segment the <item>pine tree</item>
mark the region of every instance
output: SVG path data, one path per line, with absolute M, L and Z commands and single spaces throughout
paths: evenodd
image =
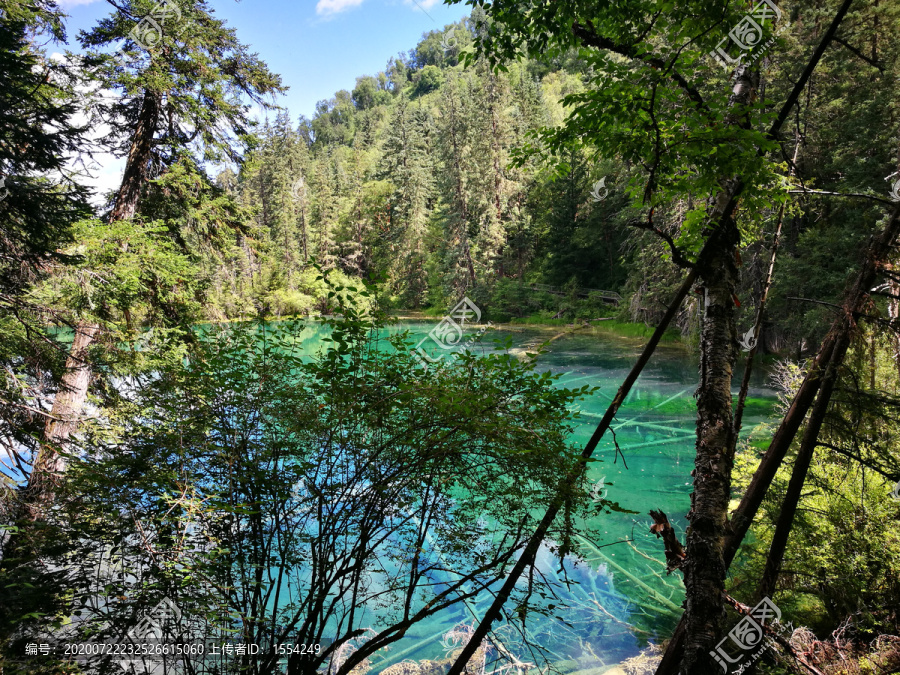
M 107 217 L 108 222 L 133 219 L 138 213 L 139 200 L 151 181 L 175 165 L 184 148 L 194 143 L 207 159 L 239 159 L 233 136 L 246 134 L 249 122 L 244 104 L 236 93 L 266 108 L 266 96 L 283 90 L 278 77 L 270 73 L 262 62 L 237 40 L 234 30 L 215 19 L 204 0 L 187 1 L 165 19 L 162 34 L 140 34 L 145 43 L 137 43 L 133 20 L 140 18 L 140 27 L 157 7 L 147 0 L 129 0 L 92 30 L 79 36 L 86 53 L 80 65 L 98 87 L 119 93 L 113 103 L 101 106 L 100 113 L 112 128 L 104 143 L 127 160 L 122 180 Z M 66 369 L 51 411 L 52 421 L 45 431 L 41 449 L 30 474 L 26 497 L 32 519 L 37 519 L 53 497 L 55 481 L 66 465 L 59 451 L 77 426 L 92 376 L 88 351 L 101 329 L 99 320 L 88 316 L 79 320 Z M 115 56 L 100 49 L 124 41 Z
M 72 223 L 90 214 L 86 190 L 65 170 L 67 157 L 74 158 L 90 149 L 81 129 L 71 119 L 78 105 L 64 66 L 50 59 L 28 37 L 43 30 L 56 41 L 64 38 L 60 11 L 44 3 L 8 5 L 0 23 L 0 209 L 0 331 L 3 335 L 0 360 L 6 374 L 0 386 L 0 444 L 9 463 L 0 474 L 0 513 L 12 520 L 18 507 L 7 503 L 14 475 L 27 476 L 29 458 L 36 450 L 36 441 L 52 422 L 39 400 L 46 388 L 52 388 L 52 373 L 59 368 L 57 351 L 46 331 L 49 311 L 25 296 L 29 286 L 45 277 L 50 269 L 73 260 L 61 250 L 73 240 Z
M 414 107 L 402 98 L 396 106 L 382 146 L 382 157 L 377 176 L 391 181 L 393 188 L 390 204 L 390 230 L 383 234 L 382 246 L 390 249 L 397 264 L 391 268 L 398 279 L 399 289 L 405 301 L 416 307 L 423 301 L 427 290 L 424 284 L 424 262 L 426 239 L 426 225 L 429 215 L 428 205 L 433 189 L 433 167 L 429 141 L 429 120 L 422 107 Z
M 438 127 L 438 146 L 443 166 L 441 174 L 441 188 L 447 203 L 445 218 L 446 239 L 443 245 L 446 271 L 446 282 L 453 296 L 459 297 L 476 284 L 476 275 L 470 230 L 477 231 L 477 220 L 470 203 L 471 179 L 477 175 L 473 170 L 472 136 L 475 131 L 470 120 L 472 111 L 467 80 L 455 75 L 449 78 L 444 88 L 444 105 Z

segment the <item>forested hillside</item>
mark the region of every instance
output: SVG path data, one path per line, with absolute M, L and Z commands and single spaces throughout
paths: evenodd
M 497 322 L 529 316 L 591 319 L 609 314 L 600 298 L 579 301 L 574 289 L 610 290 L 625 296 L 620 318 L 655 325 L 678 278 L 665 241 L 647 229 L 632 198 L 642 198 L 644 165 L 591 147 L 570 147 L 552 162 L 517 154 L 541 127 L 558 127 L 567 113 L 561 99 L 597 87 L 589 63 L 572 47 L 542 59 L 522 58 L 495 72 L 483 58 L 461 63 L 473 51 L 480 9 L 471 19 L 427 34 L 417 46 L 390 60 L 384 72 L 357 77 L 356 86 L 318 104 L 312 120 L 281 111 L 258 131 L 239 173 L 224 170 L 214 181 L 245 210 L 247 232 L 236 238 L 226 257 L 207 261 L 212 317 L 299 315 L 326 309 L 311 265 L 338 270 L 349 278 L 383 279 L 394 308 L 444 310 L 467 293 Z M 893 117 L 873 112 L 888 109 L 896 94 L 880 62 L 846 49 L 837 51 L 809 89 L 802 118 L 793 121 L 781 159 L 783 176 L 794 192 L 781 217 L 779 207 L 754 208 L 753 218 L 742 224 L 743 270 L 738 298 L 746 319 L 740 333 L 749 330 L 768 270 L 774 232 L 782 220 L 781 257 L 761 338 L 767 350 L 804 355 L 821 339 L 828 311 L 821 303 L 838 301 L 855 249 L 863 242 L 870 220 L 891 197 L 885 173 L 896 161 Z M 688 195 L 664 210 L 657 206 L 654 225 L 674 237 L 673 223 L 693 206 Z M 686 303 L 676 323 L 684 335 L 699 331 L 697 297 Z M 861 89 L 853 71 L 870 67 L 873 86 Z M 533 283 L 569 290 L 568 297 L 529 290 Z M 832 108 L 845 100 L 847 104 L 836 118 Z M 709 72 L 724 83 L 727 73 Z
M 468 21 L 429 33 L 415 48 L 391 60 L 384 72 L 359 77 L 353 91 L 339 90 L 332 99 L 320 102 L 312 119 L 302 117 L 296 125 L 285 111 L 261 128 L 239 173 L 223 172 L 215 180 L 250 213 L 253 230 L 237 242 L 232 256 L 214 272 L 214 306 L 223 316 L 302 313 L 318 309 L 311 265 L 339 270 L 349 277 L 384 278 L 394 306 L 405 309 L 442 308 L 465 293 L 490 307 L 492 317 L 522 316 L 521 284 L 534 283 L 600 289 L 622 289 L 637 246 L 623 247 L 629 236 L 622 211 L 627 201 L 615 176 L 624 179 L 623 167 L 612 160 L 599 163 L 574 152 L 571 171 L 559 181 L 536 160 L 511 167 L 512 154 L 538 128 L 562 122 L 561 97 L 583 91 L 585 65 L 574 52 L 546 64 L 531 60 L 511 64 L 507 72 L 493 72 L 482 58 L 468 69 L 459 62 L 462 54 L 473 49 L 474 23 Z M 608 201 L 591 201 L 592 184 L 607 174 L 610 191 Z

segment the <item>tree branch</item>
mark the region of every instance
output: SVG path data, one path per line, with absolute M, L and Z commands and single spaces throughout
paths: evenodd
M 836 32 L 848 11 L 853 0 L 844 0 L 834 17 L 829 27 L 807 64 L 804 70 L 771 126 L 767 134 L 767 138 L 774 138 L 783 125 L 817 66 L 824 52 L 830 43 L 835 37 Z
M 664 240 L 669 247 L 672 255 L 673 262 L 680 267 L 684 268 L 693 269 L 696 265 L 688 260 L 677 247 L 671 236 L 655 226 L 652 222 L 652 209 L 646 222 L 638 221 L 634 220 L 627 223 L 627 225 L 638 229 L 647 230 L 652 232 Z
M 804 190 L 790 190 L 789 194 L 814 194 L 826 196 L 849 197 L 853 197 L 864 198 L 883 203 L 892 206 L 896 203 L 895 202 L 872 195 L 861 193 L 845 193 L 817 190 L 802 189 Z
M 866 56 L 859 50 L 838 37 L 834 37 L 833 41 L 843 46 L 852 53 L 883 73 L 885 69 L 884 65 Z
M 616 53 L 631 59 L 644 62 L 657 70 L 668 72 L 670 76 L 696 105 L 701 110 L 708 114 L 710 112 L 700 92 L 694 87 L 679 73 L 670 65 L 666 64 L 661 58 L 646 54 L 640 54 L 635 50 L 634 45 L 621 44 L 603 36 L 597 34 L 592 23 L 588 21 L 588 27 L 583 26 L 579 21 L 574 21 L 572 25 L 573 34 L 582 40 L 584 44 Z
M 680 569 L 686 557 L 685 551 L 678 539 L 664 512 L 651 510 L 648 514 L 654 519 L 654 523 L 650 528 L 650 532 L 656 534 L 657 538 L 662 538 L 664 542 L 667 565 L 667 573 L 670 573 L 676 569 Z
M 825 674 L 806 661 L 806 659 L 795 651 L 788 641 L 775 631 L 771 629 L 768 625 L 762 624 L 761 627 L 766 634 L 772 638 L 799 663 L 815 675 L 823 675 Z M 730 605 L 740 614 L 744 616 L 751 616 L 752 608 L 738 601 L 725 592 L 723 592 L 723 596 L 726 602 Z

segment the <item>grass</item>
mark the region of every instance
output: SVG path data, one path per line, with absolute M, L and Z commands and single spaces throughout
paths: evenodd
M 602 332 L 614 333 L 619 336 L 633 338 L 640 338 L 644 339 L 649 338 L 653 333 L 656 327 L 650 327 L 643 323 L 623 322 L 615 319 L 592 323 L 595 328 Z M 673 343 L 681 341 L 681 336 L 676 330 L 670 329 L 663 334 L 661 341 L 663 343 Z
M 514 317 L 507 322 L 513 325 L 536 325 L 559 326 L 564 326 L 572 323 L 572 319 L 562 319 L 546 318 L 537 313 L 526 317 Z

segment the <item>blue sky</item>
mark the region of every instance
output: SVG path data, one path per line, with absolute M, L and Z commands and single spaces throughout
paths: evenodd
M 316 101 L 329 98 L 339 89 L 352 89 L 358 76 L 383 70 L 389 58 L 401 51 L 413 49 L 425 32 L 439 29 L 469 14 L 471 8 L 464 4 L 446 6 L 434 0 L 283 0 L 209 0 L 217 16 L 237 30 L 238 37 L 259 55 L 290 89 L 279 102 L 289 110 L 294 122 L 301 113 L 311 117 Z M 88 29 L 114 9 L 104 0 L 59 0 L 60 6 L 70 15 L 67 24 L 71 44 L 80 29 Z
M 317 101 L 330 98 L 340 89 L 353 90 L 357 76 L 375 74 L 384 69 L 389 59 L 399 52 L 413 49 L 425 33 L 443 28 L 469 14 L 470 6 L 463 4 L 447 6 L 435 0 L 272 0 L 208 0 L 217 16 L 236 29 L 239 39 L 263 59 L 289 89 L 276 103 L 286 108 L 295 124 L 300 114 L 312 117 Z M 66 22 L 70 50 L 79 51 L 76 39 L 79 30 L 88 30 L 114 9 L 106 0 L 57 0 L 69 17 Z M 81 182 L 94 190 L 98 205 L 102 194 L 119 187 L 125 159 L 100 152 L 92 158 L 96 167 L 82 176 Z M 49 51 L 61 58 L 61 50 L 51 47 Z M 101 126 L 94 131 L 101 136 L 107 129 Z M 214 176 L 220 167 L 207 167 Z M 268 118 L 273 119 L 277 111 L 269 111 Z M 82 124 L 85 120 L 76 115 L 75 121 Z

